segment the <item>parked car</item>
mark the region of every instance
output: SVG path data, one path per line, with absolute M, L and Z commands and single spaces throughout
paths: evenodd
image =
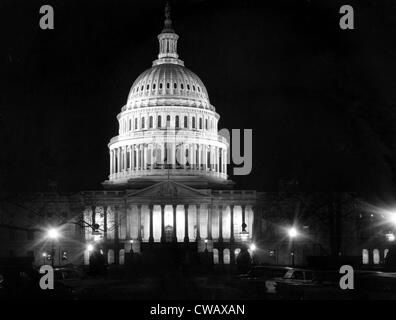
M 50 290 L 44 290 L 40 288 L 40 280 L 43 275 L 33 268 L 24 266 L 2 266 L 0 269 L 0 299 L 36 300 L 67 299 L 72 299 L 73 295 L 73 290 L 68 286 L 55 280 L 54 285 L 54 289 Z
M 254 266 L 245 274 L 240 275 L 239 278 L 240 280 L 250 282 L 255 282 L 262 281 L 264 282 L 269 279 L 283 277 L 291 268 L 287 267 L 277 266 Z

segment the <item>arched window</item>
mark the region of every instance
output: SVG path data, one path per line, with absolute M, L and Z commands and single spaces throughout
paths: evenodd
M 380 256 L 379 251 L 378 249 L 374 249 L 373 252 L 373 263 L 375 264 L 379 264 L 380 262 Z
M 181 89 L 184 89 L 184 84 L 182 82 L 180 85 Z
M 168 81 L 167 83 L 167 89 L 171 88 L 170 87 L 170 83 Z
M 144 129 L 145 127 L 145 119 L 146 118 L 142 117 L 141 128 Z
M 188 126 L 188 117 L 186 116 L 184 116 L 184 128 L 187 128 Z
M 187 84 L 187 90 L 190 90 L 190 86 L 191 85 Z
M 135 118 L 135 120 L 134 129 L 137 130 L 138 129 L 138 125 L 137 118 Z
M 199 118 L 199 129 L 202 129 L 202 118 Z
M 113 249 L 109 249 L 108 251 L 107 258 L 108 261 L 106 262 L 110 265 L 111 264 L 114 264 L 114 251 Z
M 195 85 L 193 85 L 193 91 L 195 91 Z
M 153 128 L 153 116 L 150 116 L 149 119 L 149 128 Z
M 125 263 L 125 250 L 123 249 L 122 248 L 119 252 L 119 265 L 124 265 Z
M 166 120 L 166 126 L 169 127 L 170 127 L 170 115 L 167 115 Z
M 205 119 L 205 128 L 207 131 L 208 127 L 208 119 Z
M 213 249 L 213 263 L 215 264 L 219 264 L 219 254 L 218 249 Z
M 176 116 L 175 119 L 175 127 L 178 128 L 179 128 L 179 116 Z
M 133 130 L 132 129 L 132 119 L 129 119 L 129 131 Z
M 149 90 L 150 85 L 148 83 L 146 89 Z
M 223 250 L 223 263 L 226 264 L 230 264 L 230 250 L 227 248 Z
M 153 83 L 153 87 L 151 87 L 155 90 L 156 89 L 156 85 L 157 84 Z
M 192 128 L 195 129 L 196 127 L 195 121 L 195 117 L 192 117 Z
M 362 263 L 364 264 L 368 264 L 369 262 L 369 258 L 368 251 L 367 249 L 363 249 L 362 252 Z
M 162 89 L 163 88 L 163 84 L 162 81 L 159 85 L 159 88 Z
M 175 81 L 174 85 L 174 89 L 177 89 L 177 83 Z
M 159 114 L 157 121 L 157 127 L 161 128 L 161 124 L 162 120 L 161 122 L 161 117 Z

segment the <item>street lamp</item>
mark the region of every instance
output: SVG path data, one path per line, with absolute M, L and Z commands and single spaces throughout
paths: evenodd
M 253 242 L 250 246 L 250 249 L 253 253 L 256 249 L 256 247 L 254 243 Z
M 60 235 L 59 231 L 55 228 L 50 228 L 47 232 L 47 238 L 51 239 L 52 242 L 51 247 L 51 266 L 54 267 L 55 251 L 55 242 L 60 236 Z
M 87 250 L 88 252 L 92 252 L 94 250 L 94 246 L 92 244 L 88 244 L 87 246 Z
M 290 239 L 291 243 L 291 249 L 292 267 L 296 266 L 295 265 L 295 245 L 294 240 L 299 234 L 298 230 L 294 227 L 292 227 L 288 229 L 288 235 Z
M 45 264 L 46 256 L 47 258 L 47 253 L 45 252 L 42 253 L 43 260 L 43 264 Z
M 207 246 L 208 242 L 208 239 L 206 239 L 204 240 L 205 244 L 205 252 L 208 252 Z

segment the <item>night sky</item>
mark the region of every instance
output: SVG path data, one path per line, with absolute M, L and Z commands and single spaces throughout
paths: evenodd
M 221 117 L 219 128 L 253 128 L 253 172 L 248 176 L 231 177 L 240 188 L 251 188 L 263 191 L 277 191 L 280 181 L 298 181 L 299 191 L 355 191 L 379 198 L 396 187 L 396 1 L 341 1 L 331 0 L 291 1 L 220 1 L 176 0 L 171 2 L 173 26 L 179 35 L 178 53 L 188 68 L 198 74 L 206 86 L 212 103 Z M 48 190 L 48 181 L 57 181 L 60 191 L 74 191 L 103 188 L 99 184 L 107 178 L 109 162 L 107 143 L 118 131 L 116 116 L 126 101 L 130 87 L 139 74 L 150 67 L 158 52 L 157 36 L 162 29 L 164 1 L 109 1 L 2 1 L 0 5 L 0 175 L 2 191 L 12 192 L 32 190 Z M 339 27 L 339 7 L 345 4 L 353 5 L 355 10 L 355 30 L 342 31 Z M 39 7 L 44 4 L 51 4 L 55 11 L 55 30 L 40 30 L 39 25 Z

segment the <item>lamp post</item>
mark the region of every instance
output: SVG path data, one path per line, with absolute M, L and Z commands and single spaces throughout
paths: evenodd
M 288 231 L 288 235 L 290 239 L 291 243 L 291 251 L 292 267 L 296 266 L 295 265 L 295 244 L 294 239 L 298 236 L 298 232 L 296 228 L 295 227 L 291 227 Z
M 130 253 L 133 254 L 134 253 L 133 248 L 133 246 L 134 240 L 132 239 L 129 241 L 131 246 Z
M 60 234 L 58 230 L 54 228 L 52 228 L 47 231 L 47 236 L 50 240 L 51 238 L 51 266 L 54 267 L 55 253 L 55 242 L 60 236 Z
M 207 254 L 208 250 L 207 246 L 208 242 L 208 239 L 205 239 L 204 243 L 205 241 L 205 251 Z
M 43 261 L 43 265 L 45 265 L 45 261 L 47 256 L 47 254 L 45 251 L 43 254 L 42 252 Z

